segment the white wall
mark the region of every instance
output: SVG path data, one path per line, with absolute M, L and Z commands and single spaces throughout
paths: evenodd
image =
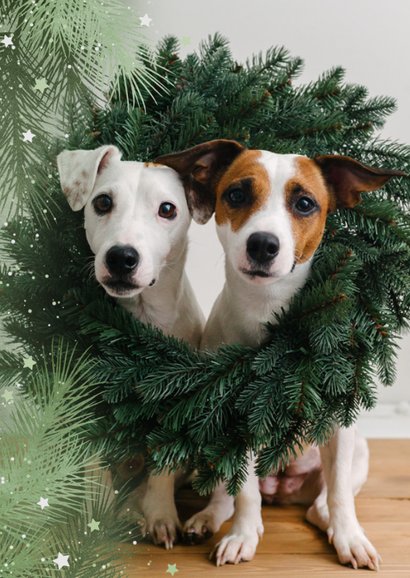
M 347 70 L 346 81 L 361 83 L 368 87 L 370 95 L 390 95 L 397 99 L 398 109 L 386 123 L 382 136 L 410 143 L 410 77 L 408 65 L 410 50 L 410 36 L 408 29 L 410 18 L 410 0 L 393 0 L 389 3 L 379 0 L 248 0 L 129 0 L 128 4 L 132 5 L 141 16 L 146 13 L 152 18 L 150 34 L 154 41 L 167 34 L 172 34 L 184 39 L 183 54 L 196 49 L 200 41 L 217 30 L 230 39 L 234 58 L 244 60 L 256 52 L 263 51 L 273 45 L 285 45 L 294 56 L 301 56 L 306 64 L 299 82 L 308 82 L 330 67 L 341 65 Z M 223 255 L 215 236 L 213 222 L 201 227 L 194 224 L 191 233 L 191 247 L 188 264 L 188 274 L 206 314 L 223 284 Z M 410 401 L 410 390 L 407 377 L 410 373 L 410 337 L 402 340 L 402 349 L 399 355 L 397 384 L 393 388 L 381 390 L 381 402 Z

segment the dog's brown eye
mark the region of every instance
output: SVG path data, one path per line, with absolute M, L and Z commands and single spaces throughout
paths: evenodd
M 246 202 L 247 198 L 247 196 L 244 190 L 240 188 L 235 188 L 228 191 L 227 196 L 228 201 L 232 207 L 238 207 L 242 205 Z
M 307 215 L 313 212 L 317 207 L 317 205 L 315 201 L 309 197 L 305 196 L 303 196 L 298 199 L 294 205 L 295 210 L 299 213 L 305 215 Z
M 96 197 L 93 201 L 93 205 L 96 212 L 96 213 L 101 215 L 104 214 L 108 213 L 112 210 L 113 204 L 112 200 L 110 196 L 106 194 L 101 194 Z
M 170 220 L 175 218 L 176 216 L 176 207 L 172 203 L 166 202 L 161 204 L 158 211 L 158 215 L 163 218 L 168 219 Z

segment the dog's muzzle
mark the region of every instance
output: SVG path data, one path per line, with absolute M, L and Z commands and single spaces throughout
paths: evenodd
M 269 271 L 273 261 L 279 253 L 280 243 L 277 236 L 268 232 L 257 232 L 252 234 L 251 234 L 247 240 L 246 251 L 248 260 L 250 265 L 250 269 L 242 269 L 242 272 L 251 277 L 257 277 L 268 278 L 272 276 Z
M 256 265 L 265 267 L 270 264 L 279 253 L 280 243 L 277 236 L 267 232 L 258 232 L 250 235 L 248 239 L 246 248 L 249 261 Z
M 139 261 L 139 254 L 131 245 L 115 245 L 107 251 L 105 259 L 107 268 L 110 274 L 120 279 L 125 278 L 131 274 L 137 268 Z
M 138 252 L 131 245 L 115 245 L 108 250 L 105 257 L 105 263 L 109 273 L 109 277 L 104 280 L 104 285 L 119 295 L 124 294 L 139 288 L 132 280 L 132 275 L 138 266 L 140 260 Z

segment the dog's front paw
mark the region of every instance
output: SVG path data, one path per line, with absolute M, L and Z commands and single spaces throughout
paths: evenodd
M 233 530 L 225 536 L 222 539 L 214 548 L 210 555 L 210 559 L 214 558 L 217 566 L 225 565 L 226 563 L 237 564 L 243 561 L 248 561 L 252 560 L 255 554 L 259 539 L 263 532 L 263 527 L 258 531 L 244 531 L 236 532 Z
M 164 545 L 167 550 L 172 548 L 177 539 L 179 531 L 181 530 L 181 525 L 176 510 L 175 511 L 153 513 L 146 517 L 146 533 L 152 540 L 155 545 Z
M 196 514 L 186 521 L 183 528 L 183 538 L 185 543 L 190 544 L 196 544 L 201 543 L 210 537 L 219 530 L 220 525 L 217 520 L 214 512 L 210 509 L 204 509 L 204 510 Z
M 350 564 L 354 569 L 361 568 L 368 568 L 372 570 L 378 571 L 381 558 L 377 551 L 368 539 L 359 525 L 354 524 L 353 526 L 339 527 L 334 527 L 330 526 L 327 531 L 329 542 L 333 544 L 336 550 L 339 560 L 343 564 Z

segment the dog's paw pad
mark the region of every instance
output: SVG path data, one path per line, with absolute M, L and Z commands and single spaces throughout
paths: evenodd
M 183 539 L 186 544 L 196 544 L 201 543 L 210 538 L 219 528 L 215 521 L 214 517 L 211 513 L 201 512 L 192 517 L 184 524 L 183 533 Z
M 191 529 L 184 530 L 183 535 L 183 542 L 188 545 L 200 544 L 209 539 L 214 534 L 210 530 L 204 527 L 200 532 L 195 531 Z

